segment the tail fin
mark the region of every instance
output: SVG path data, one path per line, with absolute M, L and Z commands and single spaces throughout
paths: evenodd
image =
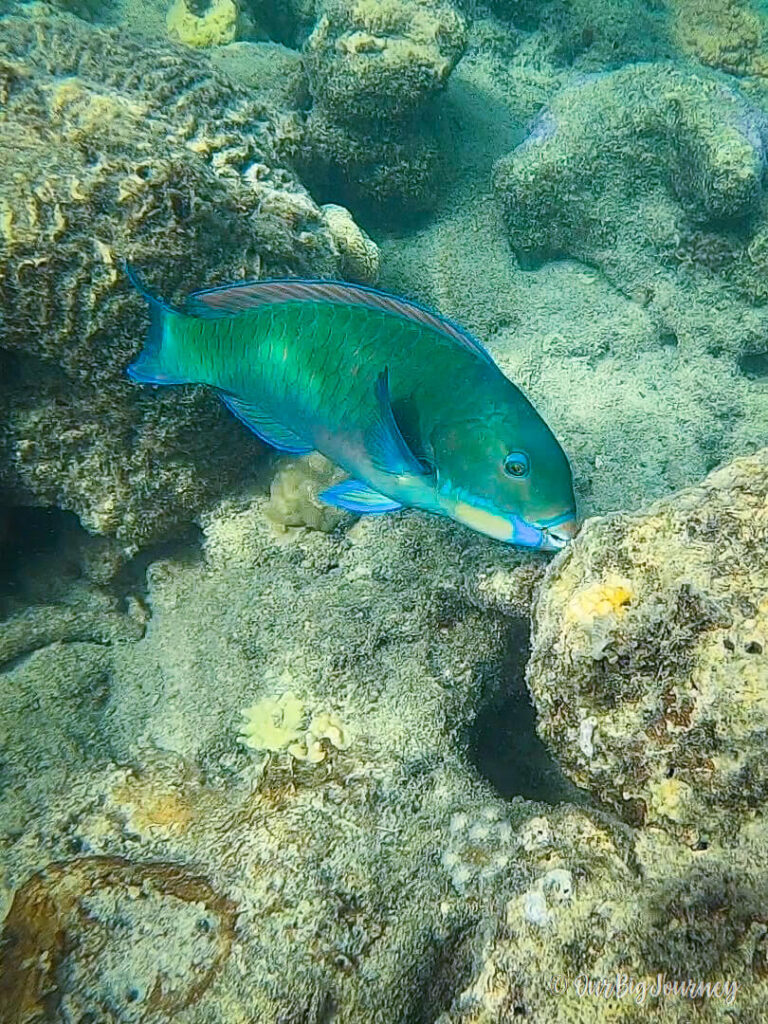
M 126 372 L 131 379 L 139 383 L 156 384 L 181 384 L 190 382 L 185 378 L 180 377 L 166 365 L 163 357 L 165 331 L 168 315 L 180 315 L 171 306 L 152 294 L 144 284 L 135 269 L 126 261 L 123 267 L 131 283 L 148 304 L 150 316 L 150 324 L 143 348 L 136 360 L 129 365 Z

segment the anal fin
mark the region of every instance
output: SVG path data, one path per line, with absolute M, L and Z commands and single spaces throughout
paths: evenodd
M 219 390 L 219 396 L 228 409 L 246 426 L 263 441 L 281 451 L 298 455 L 308 453 L 314 450 L 314 446 L 306 442 L 298 435 L 273 419 L 272 417 L 250 403 L 229 392 Z

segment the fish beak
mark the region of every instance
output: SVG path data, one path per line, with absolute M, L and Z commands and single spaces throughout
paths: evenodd
M 557 551 L 563 549 L 569 542 L 573 540 L 579 531 L 580 525 L 576 519 L 570 519 L 555 526 L 543 529 L 543 538 L 541 546 L 541 550 L 550 551 Z

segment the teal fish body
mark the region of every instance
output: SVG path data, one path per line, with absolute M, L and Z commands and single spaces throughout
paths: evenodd
M 575 532 L 576 515 L 570 467 L 560 444 L 525 396 L 501 372 L 477 339 L 449 320 L 408 301 L 375 290 L 340 282 L 292 280 L 241 283 L 192 294 L 184 310 L 176 310 L 147 293 L 130 270 L 129 274 L 150 304 L 151 324 L 144 350 L 127 371 L 136 382 L 157 384 L 199 383 L 215 388 L 228 408 L 259 436 L 277 449 L 298 454 L 318 450 L 347 471 L 351 477 L 320 495 L 323 500 L 358 513 L 388 512 L 407 506 L 449 516 L 479 531 L 507 542 L 547 550 L 561 548 Z

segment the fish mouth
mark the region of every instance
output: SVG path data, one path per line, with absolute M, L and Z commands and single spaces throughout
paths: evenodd
M 557 551 L 561 550 L 577 536 L 580 526 L 579 522 L 573 517 L 555 525 L 542 527 L 542 537 L 541 550 L 550 551 Z

